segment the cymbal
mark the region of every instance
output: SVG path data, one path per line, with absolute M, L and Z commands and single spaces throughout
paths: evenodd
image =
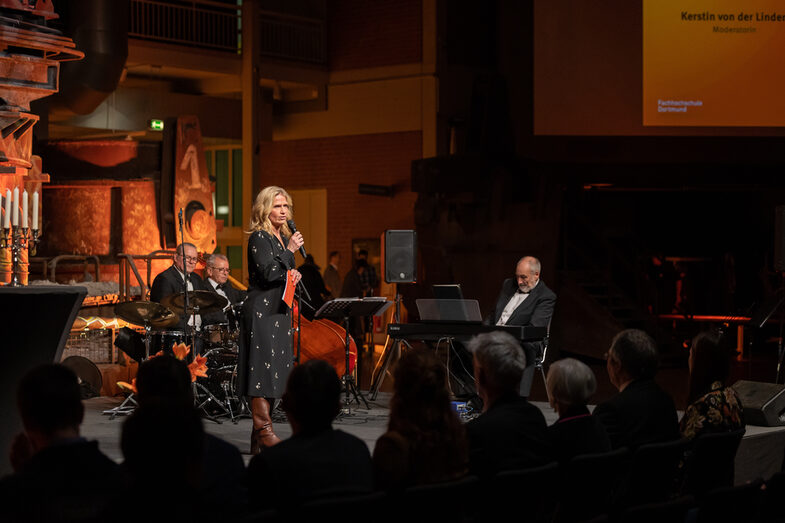
M 163 328 L 172 326 L 177 324 L 179 319 L 172 310 L 163 305 L 155 302 L 143 301 L 133 301 L 116 304 L 114 308 L 115 315 L 132 324 L 141 325 L 148 323 L 153 327 L 158 328 Z
M 163 298 L 162 303 L 169 308 L 179 314 L 187 313 L 191 315 L 198 306 L 198 313 L 202 314 L 219 311 L 223 310 L 228 304 L 228 300 L 222 296 L 214 292 L 202 290 L 188 291 L 188 298 L 189 310 L 185 311 L 183 294 L 174 294 Z

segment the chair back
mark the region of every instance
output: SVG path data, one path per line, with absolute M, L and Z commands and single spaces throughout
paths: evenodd
M 668 500 L 677 488 L 676 480 L 678 476 L 679 464 L 683 457 L 689 441 L 682 439 L 672 441 L 642 445 L 633 452 L 628 473 L 617 494 L 615 505 L 622 507 L 626 507 L 651 503 L 656 503 Z
M 694 496 L 682 496 L 674 499 L 657 503 L 652 503 L 631 507 L 623 510 L 618 520 L 621 523 L 683 523 L 689 511 L 696 506 Z
M 580 455 L 563 464 L 560 468 L 560 475 L 558 499 L 554 517 L 554 522 L 561 522 L 582 521 L 608 512 L 619 482 L 623 477 L 628 466 L 629 451 L 626 447 L 608 452 Z
M 716 523 L 720 521 L 727 521 L 737 523 L 751 523 L 759 521 L 759 513 L 763 497 L 762 485 L 763 481 L 759 479 L 752 482 L 732 487 L 722 487 L 705 493 L 700 500 L 696 523 Z
M 556 492 L 560 487 L 558 483 L 559 473 L 558 463 L 555 462 L 538 467 L 526 469 L 503 471 L 483 483 L 483 497 L 484 501 L 478 511 L 477 517 L 478 521 L 496 522 L 505 520 L 509 514 L 514 514 L 523 511 L 522 517 L 525 521 L 534 523 L 551 521 L 556 502 Z
M 398 521 L 410 519 L 416 514 L 416 519 L 424 521 L 439 521 L 462 522 L 474 521 L 474 512 L 477 504 L 475 501 L 480 490 L 480 480 L 475 476 L 467 476 L 458 480 L 410 487 L 403 490 L 400 501 L 397 505 L 398 517 L 393 518 Z
M 785 521 L 785 503 L 782 502 L 785 500 L 785 472 L 780 472 L 773 475 L 769 480 L 765 482 L 765 489 L 763 492 L 761 504 L 761 521 Z
M 699 436 L 692 442 L 692 446 L 685 455 L 684 474 L 681 489 L 681 494 L 691 494 L 698 497 L 711 490 L 723 487 L 733 487 L 735 467 L 734 463 L 737 450 L 745 432 L 744 428 L 733 431 L 718 433 L 710 433 Z

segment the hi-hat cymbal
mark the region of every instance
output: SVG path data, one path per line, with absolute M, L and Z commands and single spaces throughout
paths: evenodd
M 179 315 L 185 313 L 190 314 L 194 313 L 194 309 L 198 307 L 198 313 L 202 314 L 224 310 L 229 301 L 224 297 L 214 292 L 202 290 L 198 290 L 188 292 L 188 302 L 189 308 L 185 312 L 184 299 L 183 294 L 174 294 L 163 298 L 162 303 Z
M 144 325 L 148 323 L 155 328 L 164 328 L 172 326 L 178 323 L 179 319 L 175 313 L 165 306 L 155 302 L 143 301 L 133 301 L 116 304 L 114 309 L 115 315 L 128 322 L 135 325 Z

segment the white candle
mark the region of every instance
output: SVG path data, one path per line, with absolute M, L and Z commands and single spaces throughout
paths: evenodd
M 33 194 L 32 217 L 32 230 L 38 230 L 38 224 L 39 210 L 38 208 L 39 204 L 38 200 L 39 194 L 36 190 Z
M 25 189 L 22 196 L 22 228 L 27 230 L 28 226 L 28 210 L 29 212 L 28 203 L 28 193 Z
M 12 227 L 18 227 L 19 223 L 19 191 L 18 187 L 15 187 L 13 192 L 12 213 Z
M 10 227 L 11 207 L 12 203 L 11 194 L 11 189 L 7 189 L 7 194 L 5 198 L 5 210 L 3 224 L 4 229 L 9 229 Z

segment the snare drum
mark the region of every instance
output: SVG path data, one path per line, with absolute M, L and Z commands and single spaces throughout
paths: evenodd
M 229 323 L 217 323 L 215 324 L 207 325 L 202 328 L 202 337 L 207 343 L 213 346 L 219 346 L 224 347 L 229 345 L 234 341 L 236 337 L 234 332 L 230 331 Z
M 186 343 L 186 336 L 184 332 L 180 331 L 151 331 L 151 350 L 150 357 L 161 351 L 169 355 L 173 355 L 172 348 L 174 344 L 182 343 Z

